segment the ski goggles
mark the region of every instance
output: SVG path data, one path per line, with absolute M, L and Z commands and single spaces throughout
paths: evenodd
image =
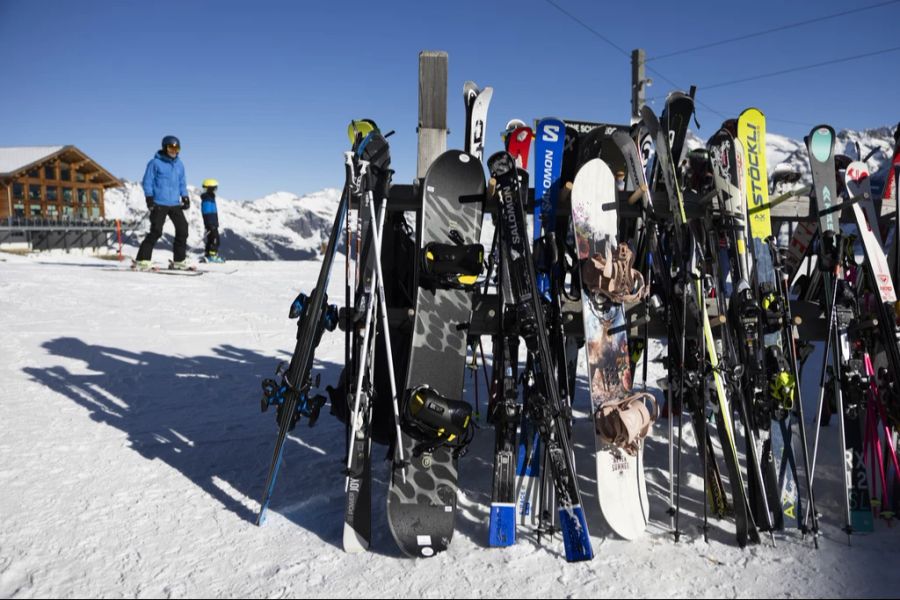
M 167 150 L 175 150 L 176 152 L 180 151 L 180 146 L 177 144 L 167 144 L 166 147 Z

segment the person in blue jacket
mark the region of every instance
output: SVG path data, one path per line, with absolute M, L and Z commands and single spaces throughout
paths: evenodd
M 205 179 L 202 183 L 204 191 L 201 197 L 201 211 L 206 232 L 205 237 L 205 260 L 208 262 L 224 262 L 224 260 L 218 253 L 220 241 L 218 229 L 219 225 L 216 201 L 216 192 L 218 185 L 217 179 Z
M 158 151 L 148 164 L 142 181 L 147 207 L 150 211 L 150 230 L 140 246 L 135 262 L 136 267 L 140 269 L 152 268 L 151 258 L 153 249 L 163 232 L 163 227 L 167 218 L 171 219 L 175 227 L 175 239 L 173 245 L 173 260 L 171 267 L 177 269 L 185 269 L 189 268 L 186 258 L 188 223 L 184 213 L 190 206 L 186 182 L 184 166 L 179 157 L 181 146 L 177 137 L 169 135 L 162 138 L 162 149 Z

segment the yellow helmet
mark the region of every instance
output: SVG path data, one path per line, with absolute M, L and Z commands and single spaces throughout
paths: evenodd
M 204 180 L 203 179 L 202 186 L 206 188 L 214 187 L 218 187 L 218 182 L 214 179 L 209 178 Z

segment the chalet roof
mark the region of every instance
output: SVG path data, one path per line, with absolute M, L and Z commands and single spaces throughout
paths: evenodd
M 55 154 L 64 148 L 64 146 L 25 146 L 21 147 L 0 147 L 0 175 L 8 175 L 23 169 L 23 168 L 47 158 Z
M 9 180 L 21 175 L 31 169 L 39 167 L 52 160 L 60 159 L 69 162 L 74 169 L 88 176 L 90 180 L 105 187 L 113 187 L 121 185 L 121 181 L 76 147 L 72 145 L 63 146 L 32 146 L 0 147 L 0 180 Z

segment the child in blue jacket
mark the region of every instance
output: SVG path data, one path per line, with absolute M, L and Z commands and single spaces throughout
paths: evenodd
M 218 253 L 220 241 L 218 229 L 218 218 L 215 193 L 218 186 L 217 180 L 213 179 L 205 179 L 202 184 L 204 189 L 201 199 L 201 210 L 206 231 L 205 240 L 205 260 L 208 262 L 224 262 L 224 260 Z

